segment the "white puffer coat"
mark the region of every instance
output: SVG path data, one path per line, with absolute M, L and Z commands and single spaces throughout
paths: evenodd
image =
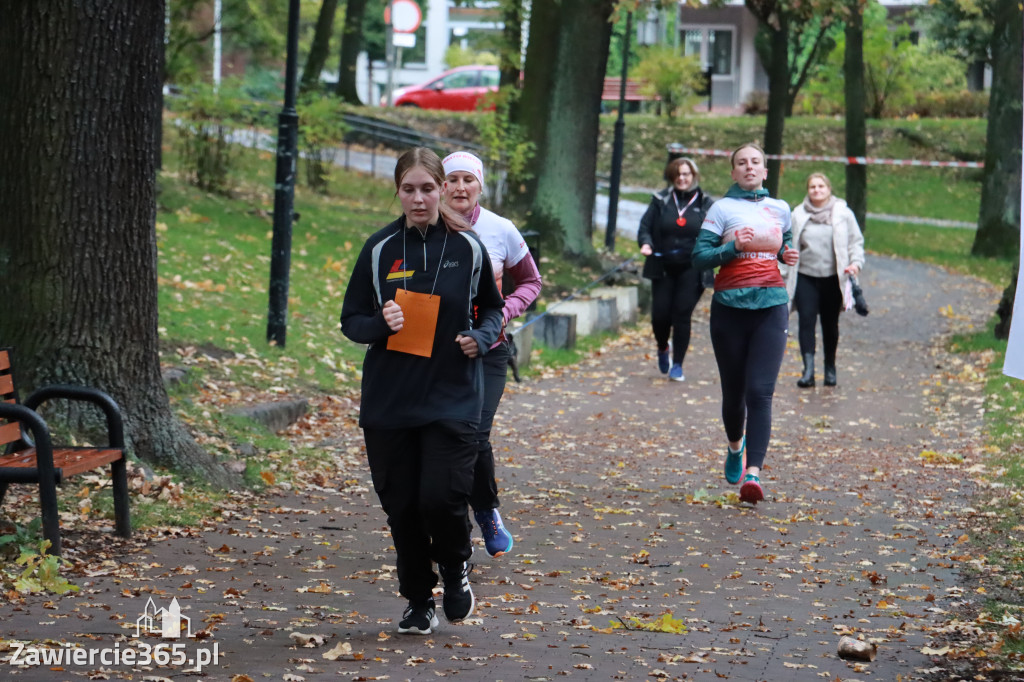
M 863 243 L 863 236 L 852 211 L 844 200 L 837 198 L 832 213 L 831 222 L 833 229 L 833 243 L 839 279 L 839 284 L 844 303 L 844 309 L 849 309 L 854 305 L 848 285 L 849 275 L 844 272 L 845 268 L 852 264 L 857 264 L 862 270 L 865 262 Z M 809 215 L 801 203 L 792 212 L 793 245 L 798 249 L 802 232 L 809 219 Z M 790 300 L 790 312 L 793 308 L 793 299 L 796 287 L 799 264 L 794 267 L 787 266 L 780 260 L 780 265 Z

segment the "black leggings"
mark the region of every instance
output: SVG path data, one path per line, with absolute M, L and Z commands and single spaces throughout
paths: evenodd
M 728 441 L 739 441 L 746 434 L 747 466 L 762 467 L 765 458 L 771 433 L 772 404 L 774 389 L 785 351 L 788 329 L 788 305 L 784 304 L 764 309 L 747 309 L 733 308 L 714 301 L 711 306 L 710 331 L 722 387 L 722 417 Z
M 701 284 L 700 271 L 686 266 L 666 265 L 665 276 L 661 278 L 652 280 L 652 305 L 651 314 L 653 331 L 658 348 L 663 349 L 668 348 L 670 332 L 672 336 L 673 354 L 673 364 L 682 364 L 689 345 L 691 333 L 691 316 L 704 290 Z
M 483 512 L 498 508 L 499 504 L 497 484 L 495 478 L 495 463 L 490 437 L 494 416 L 501 400 L 506 383 L 510 350 L 507 342 L 503 342 L 490 350 L 482 359 L 484 378 L 484 398 L 480 422 L 476 435 L 478 449 L 472 491 L 469 502 L 475 512 Z
M 839 319 L 843 302 L 837 274 L 829 277 L 815 277 L 802 274 L 798 274 L 794 300 L 795 307 L 798 314 L 799 345 L 801 354 L 814 353 L 816 348 L 816 325 L 819 315 L 821 323 L 825 365 L 834 366 L 839 337 Z

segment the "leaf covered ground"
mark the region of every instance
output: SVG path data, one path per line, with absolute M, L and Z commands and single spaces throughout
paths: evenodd
M 862 279 L 873 306 L 870 317 L 844 316 L 837 389 L 798 390 L 797 348 L 791 344 L 776 394 L 773 442 L 763 477 L 769 498 L 756 507 L 741 504 L 721 474 L 723 441 L 718 414 L 718 383 L 707 334 L 707 299 L 697 313 L 684 384 L 668 382 L 658 373 L 647 327 L 625 330 L 574 367 L 547 367 L 524 384 L 510 384 L 494 429 L 504 517 L 517 538 L 511 554 L 493 560 L 478 545 L 472 577 L 478 607 L 475 617 L 422 638 L 394 634 L 404 603 L 398 598 L 391 537 L 368 479 L 352 392 L 316 397 L 308 416 L 279 436 L 286 441 L 260 473 L 265 490 L 222 498 L 198 521 L 183 527 L 154 525 L 126 543 L 110 538 L 106 520 L 68 512 L 65 548 L 79 592 L 60 597 L 9 592 L 0 612 L 5 645 L 131 646 L 137 618 L 149 596 L 164 605 L 175 597 L 200 635 L 189 647 L 217 641 L 223 659 L 206 670 L 210 679 L 493 679 L 896 680 L 1007 679 L 1014 659 L 1002 656 L 997 673 L 983 664 L 1001 654 L 977 605 L 985 601 L 984 551 L 972 540 L 987 511 L 974 506 L 982 493 L 1009 496 L 996 481 L 1002 472 L 983 440 L 985 375 L 991 358 L 983 353 L 949 354 L 947 336 L 984 323 L 998 293 L 989 285 L 904 261 L 873 258 Z M 180 678 L 181 666 L 52 668 L 7 667 L 11 680 Z M 847 635 L 878 645 L 874 662 L 838 658 L 837 641 Z M 196 410 L 217 411 L 238 388 L 217 380 L 196 398 Z M 146 494 L 187 501 L 193 491 L 158 482 Z M 1020 627 L 1009 608 L 1000 641 Z

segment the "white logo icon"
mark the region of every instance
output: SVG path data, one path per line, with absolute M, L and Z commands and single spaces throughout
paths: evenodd
M 142 632 L 151 633 L 158 633 L 162 638 L 171 639 L 176 639 L 181 637 L 183 633 L 182 626 L 184 620 L 184 635 L 190 638 L 194 636 L 191 630 L 191 623 L 190 618 L 181 614 L 180 605 L 175 597 L 168 608 L 157 608 L 151 596 L 147 602 L 142 615 L 136 620 L 136 638 L 140 637 Z

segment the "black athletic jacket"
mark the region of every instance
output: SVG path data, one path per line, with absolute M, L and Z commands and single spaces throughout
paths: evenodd
M 474 232 L 448 231 L 442 219 L 429 227 L 424 238 L 416 228 L 405 228 L 404 216 L 368 238 L 356 262 L 344 298 L 341 316 L 342 333 L 356 343 L 369 344 L 363 366 L 360 426 L 366 428 L 408 428 L 448 418 L 478 424 L 482 406 L 483 375 L 480 357 L 469 359 L 454 339 L 459 334 L 475 337 L 482 357 L 497 339 L 501 329 L 503 301 L 498 290 L 486 250 Z M 398 288 L 440 296 L 440 307 L 431 358 L 388 350 L 386 340 L 392 333 L 381 314 L 384 303 L 394 299 Z

